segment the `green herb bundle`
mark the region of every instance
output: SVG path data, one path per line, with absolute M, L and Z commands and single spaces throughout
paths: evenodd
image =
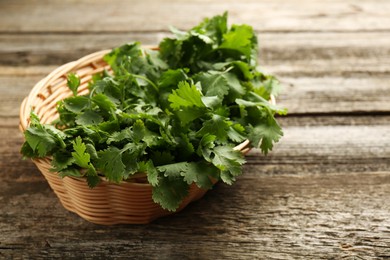
M 41 124 L 38 116 L 32 112 L 30 126 L 24 133 L 26 141 L 21 149 L 23 156 L 32 158 L 51 157 L 52 170 L 61 176 L 84 177 L 92 189 L 105 177 L 108 181 L 116 183 L 127 180 L 136 173 L 146 173 L 147 180 L 153 187 L 153 200 L 164 208 L 172 211 L 176 210 L 188 192 L 190 184 L 195 183 L 201 188 L 208 189 L 212 187 L 212 180 L 220 180 L 231 185 L 239 174 L 245 161 L 241 152 L 232 148 L 248 138 L 252 147 L 260 148 L 265 155 L 282 136 L 282 131 L 274 117 L 275 113 L 283 114 L 287 112 L 269 103 L 270 96 L 278 93 L 279 83 L 273 76 L 265 75 L 257 70 L 257 39 L 251 26 L 245 25 L 227 26 L 227 13 L 205 20 L 197 26 L 186 32 L 171 28 L 175 38 L 164 38 L 157 50 L 143 49 L 138 42 L 123 45 L 105 56 L 105 61 L 111 66 L 113 73 L 106 72 L 95 76 L 89 85 L 89 94 L 78 95 L 80 80 L 76 74 L 68 74 L 68 85 L 74 95 L 59 102 L 57 106 L 59 117 L 52 125 Z

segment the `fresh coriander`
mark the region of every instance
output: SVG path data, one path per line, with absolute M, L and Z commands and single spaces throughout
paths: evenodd
M 37 158 L 51 156 L 52 169 L 62 177 L 85 177 L 90 187 L 98 185 L 102 176 L 114 183 L 126 182 L 135 173 L 145 173 L 147 180 L 153 187 L 153 200 L 164 208 L 173 211 L 177 209 L 193 183 L 204 189 L 212 188 L 213 180 L 220 180 L 231 185 L 241 173 L 245 160 L 241 152 L 232 148 L 248 138 L 252 147 L 260 148 L 263 153 L 267 154 L 284 133 L 275 119 L 274 114 L 286 114 L 285 110 L 269 103 L 270 95 L 276 95 L 280 89 L 279 82 L 272 76 L 264 74 L 257 69 L 257 37 L 249 25 L 234 25 L 228 27 L 226 13 L 208 19 L 186 32 L 171 28 L 175 38 L 165 38 L 159 45 L 159 50 L 143 49 L 138 41 L 113 49 L 104 59 L 111 66 L 113 74 L 106 72 L 94 76 L 89 85 L 89 94 L 79 96 L 77 92 L 81 79 L 74 73 L 68 74 L 68 86 L 74 95 L 59 102 L 57 108 L 60 118 L 51 125 L 41 124 L 37 115 L 31 112 L 31 126 L 24 132 L 26 141 L 21 150 L 24 157 Z

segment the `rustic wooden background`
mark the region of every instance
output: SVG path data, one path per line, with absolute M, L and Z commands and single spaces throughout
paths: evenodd
M 232 0 L 216 1 L 204 0 L 122 1 L 118 0 L 76 1 L 0 0 L 0 258 L 88 258 L 189 259 L 390 259 L 390 0 L 288 0 Z M 128 41 L 138 40 L 146 44 L 155 44 L 169 33 L 167 29 L 170 24 L 186 30 L 205 17 L 221 13 L 228 9 L 231 23 L 247 23 L 253 25 L 258 33 L 260 44 L 260 61 L 264 70 L 276 74 L 284 84 L 284 91 L 277 101 L 289 109 L 289 116 L 279 119 L 285 130 L 285 136 L 270 155 L 265 157 L 254 151 L 248 155 L 248 163 L 244 169 L 245 174 L 231 187 L 219 184 L 202 199 L 178 214 L 158 220 L 149 225 L 98 226 L 87 222 L 62 207 L 42 176 L 30 161 L 22 161 L 19 153 L 22 137 L 17 128 L 19 104 L 36 82 L 58 66 L 100 49 L 113 47 Z

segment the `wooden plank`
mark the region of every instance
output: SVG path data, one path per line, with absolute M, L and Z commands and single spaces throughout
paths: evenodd
M 126 225 L 107 227 L 90 224 L 62 208 L 55 196 L 38 172 L 31 170 L 22 174 L 18 169 L 16 181 L 0 182 L 0 202 L 4 205 L 0 214 L 0 256 L 4 258 L 36 257 L 53 258 L 73 257 L 78 258 L 108 257 L 116 258 L 133 256 L 138 259 L 152 258 L 167 259 L 182 259 L 193 258 L 202 259 L 221 258 L 248 259 L 284 259 L 288 258 L 317 259 L 337 259 L 357 257 L 367 259 L 374 257 L 384 259 L 390 256 L 390 222 L 388 216 L 390 208 L 386 200 L 390 186 L 390 175 L 386 173 L 345 173 L 309 176 L 294 176 L 288 175 L 276 176 L 264 175 L 252 170 L 231 187 L 219 184 L 202 199 L 176 215 L 158 220 L 149 225 Z
M 121 0 L 109 1 L 85 1 L 75 4 L 71 1 L 50 1 L 50 5 L 40 1 L 1 1 L 0 6 L 2 13 L 0 17 L 0 31 L 5 32 L 99 32 L 158 31 L 167 30 L 169 25 L 187 29 L 198 23 L 202 18 L 229 11 L 232 22 L 252 24 L 257 30 L 270 31 L 343 31 L 390 30 L 390 3 L 385 0 L 378 1 L 366 0 L 357 2 L 353 0 L 339 1 L 330 0 L 324 1 L 306 1 L 292 0 L 287 2 L 282 0 L 270 1 L 247 0 L 238 2 L 233 0 L 223 1 L 206 1 L 202 0 L 192 1 L 166 0 L 157 2 L 152 0 L 140 1 L 125 1 Z
M 342 113 L 351 112 L 356 113 L 379 112 L 390 111 L 390 77 L 386 76 L 380 77 L 325 77 L 321 78 L 305 77 L 292 78 L 280 76 L 283 87 L 284 87 L 278 100 L 279 105 L 288 108 L 290 114 L 321 113 Z

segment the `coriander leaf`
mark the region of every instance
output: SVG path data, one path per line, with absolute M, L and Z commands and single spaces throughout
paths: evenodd
M 77 96 L 77 92 L 78 88 L 80 85 L 80 80 L 79 76 L 74 73 L 69 73 L 67 76 L 67 84 L 70 90 L 73 92 L 74 96 Z
M 231 147 L 227 146 L 216 146 L 213 150 L 214 157 L 212 157 L 211 161 L 217 168 L 221 170 L 221 178 L 225 183 L 230 184 L 234 181 L 234 177 L 241 174 L 241 165 L 245 163 L 245 160 L 241 152 L 235 150 Z
M 184 40 L 188 38 L 189 34 L 187 32 L 183 31 L 180 30 L 172 26 L 169 26 L 170 31 L 175 35 L 176 39 L 180 40 Z
M 51 125 L 42 125 L 43 129 L 45 130 L 55 138 L 57 143 L 62 147 L 60 148 L 65 148 L 66 146 L 64 139 L 67 138 L 67 135 L 60 130 Z
M 111 113 L 111 112 L 115 111 L 116 107 L 116 106 L 106 95 L 102 94 L 96 94 L 96 95 L 92 97 L 92 101 L 101 109 L 104 111 Z
M 62 178 L 67 177 L 74 177 L 79 178 L 84 176 L 80 173 L 80 171 L 79 170 L 72 168 L 68 168 L 59 172 L 59 176 Z
M 97 162 L 97 168 L 100 169 L 107 178 L 110 181 L 118 183 L 123 179 L 123 175 L 125 170 L 125 166 L 122 161 L 122 154 L 120 149 L 111 146 L 106 149 L 102 151 L 99 151 L 98 154 L 99 158 Z
M 267 76 L 267 79 L 263 82 L 265 90 L 267 91 L 269 97 L 271 95 L 277 96 L 281 90 L 281 86 L 280 83 L 275 77 L 271 76 Z
M 182 133 L 176 138 L 177 144 L 176 149 L 179 151 L 177 155 L 176 156 L 178 160 L 190 160 L 193 155 L 194 151 L 194 147 L 190 140 L 188 136 Z
M 46 129 L 41 126 L 40 127 L 34 126 L 30 126 L 32 127 L 27 128 L 24 134 L 26 141 L 34 152 L 34 155 L 36 152 L 39 157 L 43 157 L 51 153 L 57 146 L 57 138 L 50 134 Z
M 154 202 L 160 204 L 162 208 L 171 211 L 176 211 L 185 197 L 189 194 L 189 188 L 186 182 L 180 177 L 170 177 L 168 178 L 161 178 L 158 185 L 153 187 L 152 196 Z
M 222 15 L 217 15 L 209 19 L 210 18 L 205 18 L 202 23 L 192 29 L 192 31 L 195 31 L 199 33 L 202 33 L 208 36 L 213 39 L 215 43 L 220 44 L 222 40 L 222 36 L 227 32 L 227 12 L 226 12 Z
M 51 163 L 52 168 L 49 170 L 57 172 L 61 171 L 65 169 L 69 166 L 73 164 L 75 161 L 75 159 L 67 152 L 59 151 L 53 154 L 53 159 Z
M 178 89 L 172 91 L 174 92 L 170 95 L 169 95 L 168 99 L 171 103 L 171 107 L 176 110 L 177 110 L 183 107 L 196 107 L 201 108 L 205 107 L 201 99 L 201 94 L 197 88 L 193 85 L 190 85 L 188 82 L 182 81 L 178 83 Z
M 148 182 L 153 186 L 157 186 L 159 183 L 159 175 L 157 170 L 154 166 L 152 161 L 151 160 L 148 160 L 147 164 L 146 162 L 146 169 Z
M 164 72 L 163 72 L 159 81 L 159 86 L 162 88 L 176 88 L 178 84 L 180 81 L 184 81 L 188 79 L 188 77 L 186 73 L 188 72 L 188 69 L 178 69 L 174 70 L 170 69 Z
M 220 176 L 223 182 L 229 185 L 232 185 L 235 180 L 235 176 L 230 173 L 232 172 L 225 170 L 220 172 Z
M 241 142 L 245 140 L 246 138 L 246 134 L 245 129 L 242 125 L 238 124 L 234 124 L 232 127 L 231 125 L 227 131 L 227 134 L 230 140 L 231 140 L 234 142 Z
M 204 103 L 207 108 L 214 109 L 219 108 L 217 107 L 221 106 L 221 99 L 219 97 L 215 96 L 202 96 L 201 99 L 203 103 Z
M 173 155 L 168 151 L 152 151 L 151 158 L 154 164 L 154 165 L 159 166 L 173 163 L 175 159 Z
M 90 156 L 87 152 L 86 154 L 86 147 L 82 140 L 80 136 L 79 136 L 72 142 L 73 146 L 74 152 L 71 153 L 77 165 L 83 168 L 88 168 L 90 167 L 89 162 L 90 164 Z
M 83 110 L 89 106 L 89 100 L 87 97 L 81 96 L 73 96 L 75 97 L 70 97 L 63 100 L 63 103 L 66 109 L 74 113 L 79 113 Z
M 132 134 L 132 138 L 135 143 L 139 143 L 144 137 L 146 133 L 146 129 L 144 124 L 143 121 L 138 119 L 134 124 L 132 128 L 133 132 Z
M 287 109 L 278 107 L 278 106 L 271 104 L 271 103 L 260 96 L 253 92 L 249 92 L 248 95 L 248 99 L 251 99 L 255 101 L 251 101 L 242 99 L 236 99 L 235 101 L 238 105 L 246 107 L 255 107 L 259 109 L 266 109 L 270 110 L 270 114 L 275 112 L 281 115 L 285 115 L 287 113 Z
M 213 69 L 218 70 L 225 70 L 230 67 L 233 67 L 233 70 L 231 70 L 232 74 L 236 75 L 239 79 L 244 80 L 250 80 L 254 78 L 254 74 L 252 71 L 252 67 L 248 63 L 238 60 L 234 61 L 217 63 L 213 64 Z
M 136 57 L 141 55 L 140 43 L 138 42 L 133 42 L 135 43 L 131 43 L 123 45 L 117 48 L 115 48 L 109 53 L 104 56 L 104 59 L 110 66 L 114 71 L 116 75 L 122 75 L 122 71 L 121 69 L 123 64 L 131 57 Z
M 198 147 L 197 152 L 198 155 L 204 157 L 205 160 L 209 162 L 211 162 L 211 158 L 212 148 L 216 147 L 215 146 L 215 144 L 216 136 L 214 135 L 209 134 L 205 134 L 202 138 Z
M 196 80 L 201 82 L 202 90 L 205 96 L 217 96 L 221 98 L 229 93 L 229 86 L 227 81 L 225 77 L 224 78 L 224 73 L 214 71 L 210 71 L 205 73 L 201 73 L 196 76 Z
M 204 116 L 204 112 L 202 109 L 192 108 L 188 107 L 190 108 L 183 108 L 179 110 L 175 111 L 176 114 L 180 120 L 181 124 L 184 126 L 198 118 L 200 118 L 203 114 Z
M 107 140 L 107 144 L 109 144 L 109 145 L 114 142 L 120 142 L 127 139 L 131 139 L 132 137 L 132 132 L 130 128 L 131 127 L 127 127 L 119 132 L 113 132 Z
M 176 69 L 183 55 L 182 48 L 182 42 L 177 40 L 168 38 L 164 38 L 160 43 L 159 45 L 160 53 L 161 58 L 167 62 L 169 66 L 173 69 Z
M 234 101 L 234 99 L 239 97 L 245 94 L 247 92 L 241 84 L 236 75 L 232 73 L 224 73 L 224 76 L 230 88 L 229 93 L 230 91 L 229 96 L 231 101 Z
M 253 126 L 248 127 L 249 137 L 249 141 L 250 139 L 252 145 L 257 148 L 260 148 L 265 155 L 272 150 L 274 143 L 278 142 L 283 135 L 283 131 L 270 112 L 266 119 L 260 124 Z
M 231 124 L 231 122 L 221 116 L 214 114 L 211 119 L 206 121 L 203 123 L 203 127 L 195 134 L 198 136 L 203 136 L 207 134 L 210 134 L 216 136 L 218 142 L 225 142 L 227 138 L 227 131 L 229 127 Z
M 158 171 L 164 174 L 165 177 L 177 177 L 181 175 L 181 172 L 183 172 L 187 171 L 188 165 L 188 163 L 186 162 L 178 162 L 180 163 L 175 163 L 159 166 L 157 168 Z
M 123 177 L 125 179 L 127 179 L 129 176 L 134 174 L 138 172 L 142 172 L 141 168 L 140 170 L 140 164 L 143 162 L 138 162 L 140 158 L 136 158 L 134 154 L 130 151 L 124 151 L 122 155 L 122 162 L 124 163 L 125 167 L 125 171 Z M 146 172 L 146 167 L 145 170 Z
M 230 31 L 223 35 L 224 39 L 222 43 L 219 47 L 221 49 L 225 49 L 237 51 L 243 54 L 248 59 L 249 59 L 251 55 L 251 51 L 254 43 L 255 36 L 252 27 L 248 25 L 233 25 Z
M 40 120 L 37 114 L 33 111 L 31 111 L 30 116 L 30 126 L 39 126 L 41 125 Z
M 34 151 L 28 143 L 29 142 L 25 141 L 22 146 L 20 152 L 22 153 L 23 157 L 23 159 L 29 158 L 33 158 L 37 156 Z
M 93 144 L 87 143 L 86 144 L 86 151 L 90 156 L 91 160 L 95 160 L 99 158 L 98 157 L 95 146 Z
M 87 171 L 86 173 L 87 183 L 90 188 L 92 188 L 98 185 L 99 184 L 101 180 L 99 176 L 98 176 L 96 171 L 94 167 L 90 167 Z
M 218 168 L 215 167 L 204 162 L 190 162 L 192 163 L 188 163 L 188 167 L 187 167 L 186 171 L 181 172 L 181 174 L 186 182 L 189 184 L 196 183 L 199 188 L 207 189 L 211 188 L 213 184 L 209 177 L 212 177 L 217 178 L 219 172 Z
M 95 111 L 91 110 L 87 110 L 76 116 L 75 122 L 79 125 L 86 125 L 84 126 L 93 125 L 97 125 L 103 122 L 103 118 L 100 114 Z

